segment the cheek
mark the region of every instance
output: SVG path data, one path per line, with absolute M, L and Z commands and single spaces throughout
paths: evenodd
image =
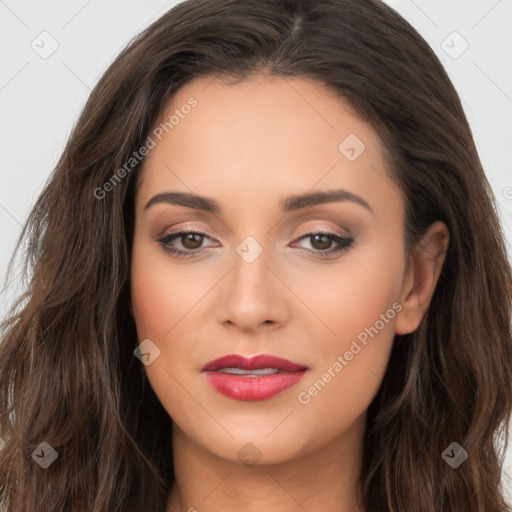
M 179 322 L 191 306 L 187 306 L 187 302 L 192 301 L 190 288 L 184 288 L 179 276 L 169 274 L 169 267 L 148 255 L 142 253 L 140 257 L 134 249 L 132 268 L 132 287 L 131 292 L 134 309 L 134 315 L 139 343 L 146 339 L 150 340 L 158 347 L 160 354 L 152 363 L 144 367 L 144 371 L 153 390 L 163 406 L 174 420 L 176 415 L 181 409 L 186 408 L 186 402 L 183 391 L 179 384 L 184 379 L 172 362 L 182 360 L 186 355 L 186 344 L 174 343 L 168 343 L 173 337 L 185 339 L 182 328 L 187 322 Z
M 376 324 L 379 331 L 392 330 L 396 313 L 392 306 L 399 297 L 398 279 L 393 279 L 393 269 L 389 268 L 384 272 L 379 269 L 368 267 L 361 269 L 354 269 L 350 272 L 350 276 L 341 283 L 337 293 L 332 300 L 335 305 L 331 314 L 331 321 L 334 326 L 334 331 L 340 336 L 342 340 L 353 339 L 359 336 L 360 341 L 364 341 L 364 335 L 358 336 Z
M 393 310 L 393 305 L 400 297 L 404 263 L 399 256 L 395 246 L 382 240 L 359 248 L 347 254 L 336 265 L 320 266 L 313 272 L 306 272 L 303 268 L 298 271 L 303 277 L 296 276 L 295 282 L 302 283 L 298 294 L 303 297 L 307 297 L 307 304 L 311 310 L 318 313 L 316 320 L 310 315 L 311 322 L 316 321 L 323 333 L 315 335 L 310 324 L 310 336 L 320 343 L 323 353 L 332 357 L 333 353 L 348 349 L 350 342 L 362 333 L 362 339 L 366 330 L 378 323 L 377 328 L 387 338 L 392 338 L 397 306 Z M 318 323 L 319 318 L 328 330 Z M 399 239 L 396 244 L 399 248 Z
M 193 276 L 188 275 L 184 267 L 169 264 L 169 257 L 163 250 L 141 245 L 134 247 L 131 274 L 132 287 L 131 292 L 139 338 L 143 336 L 154 340 L 161 345 L 179 329 L 180 325 L 179 321 L 202 297 L 213 283 L 206 270 L 200 273 L 196 271 Z
M 402 308 L 399 303 L 402 267 L 404 262 L 380 246 L 373 251 L 367 250 L 345 259 L 342 266 L 323 280 L 316 281 L 316 290 L 324 289 L 325 294 L 310 295 L 311 309 L 321 312 L 320 316 L 332 332 L 316 337 L 316 364 L 311 373 L 298 390 L 297 399 L 304 413 L 304 420 L 316 423 L 324 430 L 339 431 L 340 424 L 348 424 L 365 411 L 378 391 L 387 366 L 394 338 L 394 328 L 397 312 Z
M 364 414 L 377 393 L 388 364 L 394 338 L 394 319 L 396 312 L 387 301 L 385 296 L 373 297 L 371 302 L 365 301 L 362 295 L 357 297 L 352 296 L 352 301 L 346 303 L 348 309 L 339 313 L 337 319 L 332 318 L 331 322 L 337 335 L 323 338 L 317 346 L 317 350 L 322 353 L 311 373 L 297 391 L 297 418 L 303 426 L 307 425 L 310 430 L 318 433 L 318 438 L 314 441 L 319 443 L 348 429 L 356 420 Z
M 200 304 L 201 300 L 215 284 L 211 271 L 205 268 L 188 273 L 184 266 L 170 264 L 166 252 L 140 244 L 134 246 L 131 270 L 131 295 L 134 308 L 134 316 L 139 343 L 148 338 L 159 348 L 161 354 L 151 364 L 144 367 L 148 379 L 159 400 L 172 417 L 180 417 L 179 412 L 190 408 L 190 397 L 183 389 L 182 385 L 189 377 L 190 365 L 183 365 L 182 361 L 189 361 L 191 356 L 190 345 L 191 335 L 194 331 L 190 324 L 190 316 Z

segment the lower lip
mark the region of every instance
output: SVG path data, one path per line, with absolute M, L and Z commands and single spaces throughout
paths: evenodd
M 259 401 L 268 399 L 294 386 L 305 375 L 306 370 L 292 372 L 286 372 L 263 376 L 251 377 L 245 377 L 233 374 L 209 371 L 205 373 L 206 380 L 215 390 L 224 395 L 237 400 L 248 401 Z

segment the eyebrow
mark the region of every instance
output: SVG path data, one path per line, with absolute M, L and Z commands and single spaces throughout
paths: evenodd
M 343 189 L 332 190 L 293 195 L 285 199 L 281 206 L 281 211 L 285 212 L 289 212 L 321 204 L 332 202 L 350 202 L 355 203 L 363 207 L 375 215 L 375 212 L 365 200 L 353 193 Z M 189 193 L 179 192 L 162 192 L 152 197 L 146 204 L 144 208 L 145 211 L 153 205 L 160 203 L 164 203 L 182 206 L 215 214 L 220 214 L 222 210 L 219 204 L 213 199 Z

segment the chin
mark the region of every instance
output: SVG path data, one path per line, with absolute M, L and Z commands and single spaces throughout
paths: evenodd
M 289 461 L 297 457 L 305 451 L 305 447 L 309 444 L 303 439 L 298 439 L 289 435 L 284 429 L 279 435 L 275 432 L 268 435 L 268 431 L 263 432 L 256 429 L 246 429 L 229 429 L 233 437 L 226 435 L 219 437 L 198 440 L 202 446 L 212 454 L 227 461 L 250 467 L 257 465 L 277 464 Z

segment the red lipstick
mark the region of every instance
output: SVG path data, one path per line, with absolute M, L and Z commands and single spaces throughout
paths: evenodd
M 211 361 L 205 365 L 201 370 L 205 375 L 207 382 L 217 391 L 224 395 L 238 400 L 249 401 L 258 401 L 267 399 L 280 393 L 296 384 L 306 373 L 308 367 L 279 357 L 263 354 L 248 358 L 234 353 Z

